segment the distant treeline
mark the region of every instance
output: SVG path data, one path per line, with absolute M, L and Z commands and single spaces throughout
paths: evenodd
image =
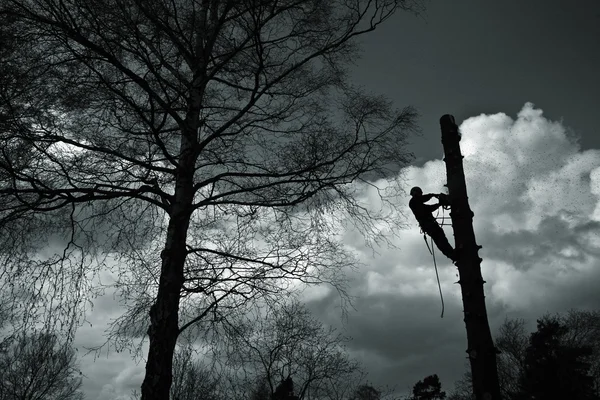
M 590 311 L 572 310 L 564 314 L 545 315 L 537 320 L 537 331 L 527 332 L 525 327 L 526 321 L 522 319 L 506 319 L 499 330 L 495 342 L 500 353 L 497 358 L 499 378 L 503 400 L 550 399 L 588 400 L 600 399 L 600 311 Z M 470 372 L 466 372 L 463 378 L 455 384 L 454 390 L 447 400 L 474 400 L 471 389 L 471 379 Z

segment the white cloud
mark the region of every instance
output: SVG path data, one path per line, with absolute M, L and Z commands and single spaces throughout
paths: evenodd
M 465 120 L 460 127 L 463 136 L 461 146 L 464 156 L 465 173 L 468 177 L 468 189 L 475 211 L 484 214 L 484 218 L 478 218 L 478 225 L 492 223 L 493 228 L 501 232 L 520 230 L 536 230 L 542 219 L 560 214 L 573 216 L 573 223 L 590 220 L 598 202 L 599 194 L 592 191 L 592 184 L 598 186 L 597 182 L 592 183 L 592 172 L 600 166 L 600 150 L 581 151 L 577 142 L 560 122 L 550 121 L 543 116 L 542 110 L 534 108 L 533 104 L 527 102 L 515 120 L 502 113 L 491 115 L 482 115 Z M 490 222 L 489 215 L 493 216 Z

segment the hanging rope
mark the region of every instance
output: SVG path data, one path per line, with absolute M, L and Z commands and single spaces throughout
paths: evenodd
M 429 251 L 433 258 L 434 266 L 436 274 L 442 309 L 440 318 L 443 318 L 445 308 L 442 290 L 436 261 L 434 251 L 434 245 L 433 238 L 431 238 L 431 247 L 427 240 L 427 236 L 421 228 L 421 234 L 422 232 L 427 247 Z M 445 210 L 450 208 L 450 204 L 446 204 L 441 207 L 442 209 L 442 216 L 443 217 L 439 218 L 439 207 L 436 214 L 435 219 L 441 219 L 441 223 L 440 226 L 450 225 L 452 224 L 445 224 Z
M 439 317 L 443 318 L 444 312 L 445 309 L 443 296 L 440 282 L 438 270 L 434 252 L 434 247 L 433 238 L 431 238 L 431 248 L 429 245 L 426 234 L 424 233 L 423 232 L 423 236 L 428 249 L 433 258 L 436 275 L 441 302 L 442 307 L 441 316 Z

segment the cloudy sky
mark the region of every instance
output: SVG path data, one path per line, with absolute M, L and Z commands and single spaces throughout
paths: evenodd
M 445 176 L 438 119 L 447 112 L 455 115 L 463 136 L 462 146 L 470 204 L 475 213 L 475 231 L 481 252 L 489 318 L 493 332 L 507 316 L 528 318 L 532 329 L 536 318 L 547 312 L 562 312 L 572 308 L 600 308 L 600 170 L 600 133 L 597 121 L 600 81 L 600 3 L 595 0 L 581 0 L 577 2 L 537 0 L 500 2 L 430 0 L 425 16 L 399 15 L 363 41 L 365 52 L 355 67 L 355 80 L 373 92 L 384 94 L 401 106 L 415 105 L 421 114 L 422 137 L 414 138 L 412 148 L 418 160 L 404 172 L 408 186 L 419 185 L 427 192 L 442 192 Z M 444 318 L 440 318 L 440 302 L 432 261 L 415 222 L 409 219 L 410 227 L 393 240 L 398 248 L 378 248 L 376 255 L 349 231 L 345 242 L 355 249 L 366 266 L 351 275 L 355 309 L 342 327 L 353 339 L 350 345 L 352 353 L 364 361 L 373 383 L 394 385 L 407 390 L 426 375 L 437 373 L 447 391 L 464 371 L 466 340 L 456 268 L 439 256 L 440 277 L 446 305 Z M 130 355 L 113 353 L 95 358 L 91 355 L 80 358 L 88 400 L 115 399 L 140 386 L 145 366 L 132 361 Z M 106 323 L 120 312 L 111 296 L 98 299 L 88 318 L 91 324 L 81 328 L 77 340 L 78 346 L 100 344 Z M 324 290 L 309 299 L 309 305 L 324 322 L 341 326 L 338 297 Z M 372 207 L 377 207 L 376 196 L 372 196 Z

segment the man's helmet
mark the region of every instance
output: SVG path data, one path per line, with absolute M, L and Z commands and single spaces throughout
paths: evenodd
M 410 194 L 411 196 L 422 195 L 423 193 L 421 188 L 417 186 L 415 186 L 410 190 Z

